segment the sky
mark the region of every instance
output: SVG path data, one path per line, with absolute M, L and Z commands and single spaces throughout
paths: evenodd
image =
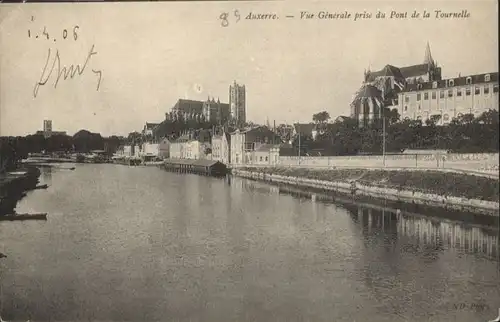
M 310 122 L 314 113 L 327 110 L 332 118 L 349 114 L 349 105 L 356 90 L 360 87 L 365 69 L 378 70 L 389 64 L 399 67 L 422 63 L 427 42 L 445 77 L 498 71 L 498 7 L 496 1 L 447 1 L 443 2 L 407 1 L 388 2 L 380 1 L 305 1 L 197 2 L 0 4 L 0 135 L 27 135 L 42 129 L 44 118 L 53 120 L 53 130 L 67 131 L 71 135 L 83 128 L 104 135 L 122 135 L 141 130 L 145 122 L 159 123 L 179 98 L 205 100 L 208 96 L 218 98 L 223 102 L 229 102 L 229 85 L 235 81 L 247 87 L 247 120 L 259 123 Z M 351 19 L 336 20 L 300 19 L 300 11 L 336 13 L 351 12 Z M 61 76 L 55 88 L 58 73 L 56 52 L 59 58 L 60 68 L 86 64 L 83 72 L 67 78 Z M 433 11 L 438 9 L 448 12 L 468 11 L 471 17 L 464 19 L 436 19 Z M 279 20 L 243 20 L 250 13 L 277 13 Z M 431 18 L 409 19 L 413 10 L 432 12 Z M 409 13 L 406 19 L 388 19 L 391 10 Z M 353 20 L 355 12 L 374 14 L 371 19 Z M 221 26 L 220 14 L 226 12 L 230 14 L 228 27 Z M 386 19 L 374 19 L 378 10 L 387 14 Z M 35 98 L 35 84 L 46 79 L 45 85 L 40 85 Z M 242 19 L 236 21 L 235 9 Z M 75 25 L 77 36 L 75 41 L 73 33 Z M 53 73 L 47 77 L 55 61 Z

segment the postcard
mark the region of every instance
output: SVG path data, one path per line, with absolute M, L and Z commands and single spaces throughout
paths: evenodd
M 213 1 L 25 2 L 0 4 L 0 321 L 483 321 L 498 321 L 500 299 L 498 9 L 496 1 L 284 1 Z

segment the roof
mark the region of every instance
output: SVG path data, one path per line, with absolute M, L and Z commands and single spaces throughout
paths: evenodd
M 407 78 L 420 76 L 425 75 L 428 73 L 429 69 L 429 64 L 425 63 L 421 64 L 404 67 L 400 68 L 400 71 L 404 78 Z
M 203 104 L 203 101 L 194 100 L 186 99 L 180 99 L 176 102 L 182 104 L 184 103 L 185 104 Z
M 435 88 L 450 88 L 467 85 L 467 81 L 470 77 L 470 85 L 474 84 L 491 83 L 498 82 L 498 78 L 499 74 L 497 71 L 492 73 L 488 73 L 472 75 L 464 76 L 436 81 L 432 82 L 427 82 L 415 84 L 407 84 L 404 92 L 408 92 L 412 91 L 433 89 L 435 84 Z M 490 80 L 488 81 L 484 80 L 486 75 L 490 75 Z M 453 80 L 453 84 L 450 84 L 449 80 Z
M 180 137 L 173 141 L 173 142 L 178 143 L 183 142 L 187 142 L 192 140 L 191 136 L 188 134 L 187 134 L 180 136 Z
M 237 129 L 229 134 L 233 134 L 237 131 L 239 131 L 240 134 L 247 133 L 256 130 L 262 130 L 264 128 L 268 130 L 267 127 L 258 125 L 259 126 L 254 126 L 248 127 L 241 129 Z
M 259 146 L 254 150 L 257 152 L 266 152 L 271 150 L 272 148 L 279 147 L 279 145 L 273 144 L 263 144 Z
M 146 129 L 151 130 L 157 127 L 160 123 L 150 123 L 146 122 L 146 126 L 145 124 Z
M 350 118 L 351 117 L 345 116 L 341 116 L 343 115 L 339 116 L 335 119 L 335 122 L 342 122 Z
M 203 106 L 204 102 L 202 101 L 191 100 L 185 99 L 179 99 L 176 103 L 174 107 L 174 108 L 178 108 L 180 111 L 190 113 L 201 113 L 203 109 Z
M 377 77 L 386 77 L 405 78 L 402 73 L 400 69 L 392 65 L 386 65 L 382 70 L 374 72 L 370 72 L 369 75 L 369 80 L 373 80 Z
M 215 160 L 199 159 L 168 159 L 163 161 L 167 164 L 174 164 L 191 165 L 198 166 L 209 167 L 213 166 L 218 163 L 223 164 L 220 162 Z
M 370 72 L 368 76 L 368 80 L 373 80 L 377 77 L 385 76 L 387 77 L 404 78 L 408 78 L 426 75 L 429 69 L 429 64 L 425 63 L 426 64 L 421 64 L 403 67 L 399 68 L 391 65 L 386 65 L 383 69 L 374 72 Z
M 226 132 L 223 133 L 219 135 L 215 135 L 211 138 L 214 139 L 221 139 L 225 137 L 228 142 L 230 142 L 231 137 L 230 133 Z
M 354 99 L 355 100 L 362 98 L 377 97 L 381 97 L 382 95 L 381 91 L 379 89 L 372 85 L 368 84 L 364 84 L 358 91 Z

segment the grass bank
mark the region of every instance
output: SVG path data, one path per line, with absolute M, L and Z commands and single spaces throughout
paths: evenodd
M 499 180 L 491 178 L 462 174 L 434 171 L 382 170 L 352 169 L 323 169 L 283 168 L 278 167 L 258 168 L 247 167 L 237 169 L 257 173 L 262 173 L 268 175 L 274 175 L 332 182 L 344 182 L 348 183 L 355 182 L 359 184 L 374 187 L 411 191 L 448 197 L 452 197 L 470 199 L 493 202 L 499 203 Z

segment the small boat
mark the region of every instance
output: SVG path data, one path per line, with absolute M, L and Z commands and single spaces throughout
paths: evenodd
M 44 184 L 42 185 L 37 186 L 33 189 L 47 189 L 48 187 L 48 185 L 46 184 Z
M 47 213 L 37 213 L 35 214 L 12 214 L 1 216 L 0 217 L 0 221 L 14 221 L 35 220 L 47 220 Z

